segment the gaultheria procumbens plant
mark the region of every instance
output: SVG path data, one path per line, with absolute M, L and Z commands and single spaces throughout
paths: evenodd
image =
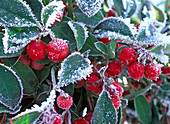
M 164 3 L 165 11 L 160 10 L 157 6 L 145 0 L 140 2 L 135 0 L 61 0 L 0 0 L 0 119 L 0 123 L 23 124 L 121 124 L 125 122 L 132 123 L 154 124 L 161 123 L 161 124 L 170 122 L 169 100 L 170 86 L 170 66 L 169 62 L 170 50 L 169 23 L 168 2 Z

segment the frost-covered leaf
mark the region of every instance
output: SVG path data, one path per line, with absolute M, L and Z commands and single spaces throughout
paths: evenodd
M 31 43 L 31 40 L 35 40 L 38 36 L 39 32 L 39 29 L 36 27 L 27 27 L 19 28 L 17 27 L 13 28 L 9 27 L 11 28 L 6 28 L 5 31 L 5 35 L 3 39 L 4 51 L 4 53 L 9 53 L 16 52 L 20 50 L 26 46 L 30 41 Z
M 128 1 L 127 5 L 128 3 L 128 8 L 126 10 L 126 16 L 127 18 L 132 16 L 135 12 L 137 7 L 136 2 L 135 0 L 128 0 L 127 3 Z
M 70 55 L 63 61 L 61 65 L 61 69 L 58 73 L 59 85 L 63 87 L 63 86 L 67 86 L 69 83 L 73 83 L 84 78 L 92 72 L 92 69 L 90 64 L 90 60 L 86 58 L 83 58 L 81 54 L 79 52 L 75 52 Z
M 122 0 L 112 0 L 114 1 L 114 5 L 119 16 L 120 16 L 124 17 L 124 13 L 125 11 Z
M 116 57 L 115 56 L 115 52 L 116 44 L 116 40 L 113 40 L 109 43 L 108 44 L 107 49 L 109 57 L 112 58 Z
M 34 16 L 30 8 L 26 3 L 21 0 L 0 0 L 0 25 L 4 26 L 5 27 L 27 27 L 40 25 L 39 23 Z
M 105 44 L 101 42 L 96 42 L 94 43 L 96 48 L 101 52 L 104 54 L 107 54 L 107 48 Z
M 104 19 L 94 28 L 93 35 L 94 33 L 95 37 L 99 38 L 108 37 L 115 39 L 120 39 L 133 40 L 134 38 L 134 36 L 133 36 L 136 32 L 136 28 L 131 24 L 130 23 L 130 19 L 124 19 L 112 17 L 108 17 L 110 18 Z
M 13 67 L 13 69 L 20 78 L 23 86 L 23 93 L 28 95 L 32 95 L 33 94 L 37 91 L 38 87 L 38 80 L 31 68 L 25 64 L 19 61 L 18 60 L 17 65 L 16 63 Z
M 77 7 L 74 11 L 73 11 L 77 20 L 77 21 L 82 22 L 88 26 L 90 27 L 94 27 L 104 18 L 102 13 L 100 11 L 95 14 L 94 16 L 90 17 L 89 17 L 86 15 Z
M 169 56 L 170 56 L 170 45 L 167 45 L 166 48 L 163 48 L 164 53 Z
M 111 101 L 107 92 L 105 91 L 103 91 L 100 95 L 100 97 L 99 97 L 95 108 L 93 114 L 92 120 L 92 124 L 116 124 L 117 116 L 117 114 L 112 102 Z
M 67 40 L 68 42 L 70 52 L 71 51 L 75 49 L 76 47 L 76 39 L 75 39 L 73 31 L 72 31 L 67 22 L 61 22 L 63 23 L 58 23 L 52 26 L 51 29 L 51 30 L 54 34 L 56 38 L 62 38 L 63 40 Z
M 169 57 L 168 56 L 164 54 L 163 49 L 162 49 L 158 52 L 160 53 L 156 53 L 152 52 L 151 54 L 154 58 L 158 60 L 165 65 L 169 62 Z
M 90 50 L 90 51 L 89 55 L 92 56 L 103 56 L 103 54 L 95 47 L 95 43 L 99 41 L 94 37 L 94 34 L 93 36 L 90 32 L 88 35 L 88 37 L 82 49 L 81 50 L 82 53 L 88 50 Z
M 0 64 L 0 87 L 1 85 L 0 90 L 0 103 L 12 110 L 15 110 L 16 108 L 19 104 L 20 103 L 23 96 L 23 89 L 20 78 L 17 76 L 16 72 L 15 72 L 10 68 L 2 64 Z
M 77 49 L 80 50 L 81 50 L 81 49 L 83 46 L 88 36 L 88 32 L 87 29 L 83 23 L 81 23 L 69 21 L 68 24 L 72 30 L 74 34 L 77 44 Z
M 39 21 L 41 21 L 41 11 L 43 6 L 41 2 L 39 1 L 41 0 L 23 0 L 26 1 L 27 5 L 28 3 L 30 7 L 33 12 L 33 13 L 38 20 Z
M 166 34 L 161 34 L 156 27 L 158 25 L 160 25 L 160 23 L 158 23 L 154 20 L 147 18 L 145 18 L 144 21 L 141 22 L 139 28 L 137 38 L 137 42 L 141 45 L 147 45 L 160 44 L 165 45 L 170 44 L 170 36 L 166 36 Z
M 136 111 L 137 111 L 138 116 L 140 120 L 143 124 L 150 124 L 151 122 L 152 112 L 151 114 L 151 109 L 148 102 L 144 96 L 142 95 L 138 96 L 137 96 L 134 101 Z
M 38 120 L 39 116 L 43 113 L 39 112 L 35 111 L 36 112 L 32 112 L 18 117 L 13 119 L 12 122 L 14 124 L 33 124 L 37 121 L 35 120 Z
M 14 110 L 10 110 L 10 109 L 1 104 L 0 105 L 0 113 L 2 113 L 6 112 L 10 114 L 15 114 L 19 111 L 21 107 L 19 106 L 17 106 Z
M 93 16 L 94 15 L 101 9 L 101 5 L 103 4 L 104 0 L 76 0 L 77 2 L 77 4 L 82 11 L 84 13 L 89 17 Z
M 58 15 L 62 15 L 63 11 L 64 10 L 62 10 L 65 6 L 62 1 L 54 1 L 52 2 L 43 8 L 41 15 L 41 19 L 45 27 L 46 26 L 51 26 L 51 23 L 52 25 L 55 21 L 55 20 L 59 21 L 61 20 L 55 17 Z M 57 14 L 60 13 L 62 14 Z

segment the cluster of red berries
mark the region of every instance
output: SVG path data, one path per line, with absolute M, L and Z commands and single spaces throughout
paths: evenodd
M 46 55 L 46 53 L 48 54 L 48 58 L 52 61 L 57 62 L 63 61 L 67 56 L 69 52 L 69 48 L 67 43 L 63 40 L 58 38 L 57 37 L 55 41 L 50 41 L 46 47 L 46 45 L 43 41 L 39 40 L 34 40 L 28 44 L 27 49 L 28 56 L 33 60 L 37 61 L 41 61 L 41 60 L 45 59 Z

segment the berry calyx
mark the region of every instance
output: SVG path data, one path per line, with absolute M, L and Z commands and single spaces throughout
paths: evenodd
M 134 49 L 130 48 L 125 48 L 121 50 L 119 54 L 119 59 L 121 63 L 125 66 L 128 66 L 135 62 L 137 58 L 136 53 L 136 51 Z
M 57 104 L 60 108 L 65 109 L 69 109 L 71 106 L 73 102 L 72 97 L 69 95 L 67 94 L 63 94 L 65 95 L 59 95 L 57 98 Z
M 129 76 L 136 80 L 138 80 L 142 78 L 144 74 L 144 65 L 140 65 L 138 62 L 134 62 L 136 63 L 131 64 L 128 69 Z
M 49 124 L 62 124 L 62 119 L 60 115 L 61 114 L 57 114 L 54 121 L 51 123 Z
M 46 55 L 46 45 L 43 41 L 39 40 L 41 41 L 35 40 L 34 40 L 30 42 L 27 47 L 27 51 L 28 55 L 31 59 L 36 61 L 40 61 L 44 59 Z
M 115 83 L 117 82 L 112 82 L 110 86 L 108 87 L 110 87 L 109 90 L 110 97 L 113 98 L 117 97 L 120 98 L 121 97 L 123 92 L 123 88 L 118 84 Z
M 89 124 L 88 121 L 82 118 L 77 118 L 79 119 L 75 119 L 72 123 L 73 124 Z
M 64 60 L 67 56 L 69 52 L 69 48 L 67 43 L 62 39 L 58 39 L 57 37 L 56 41 L 50 41 L 47 46 L 47 51 L 49 59 L 55 62 L 59 62 Z
M 37 63 L 34 61 L 32 61 L 31 64 L 31 68 L 37 70 L 41 70 L 44 66 L 44 65 Z
M 116 17 L 116 15 L 114 11 L 113 10 L 109 10 L 107 13 L 107 14 L 106 18 L 111 17 Z
M 19 61 L 20 61 L 29 66 L 31 64 L 31 60 L 27 57 L 25 55 L 21 55 L 19 59 Z
M 108 65 L 107 71 L 110 75 L 114 76 L 118 76 L 123 72 L 123 68 L 122 64 L 118 61 L 112 61 L 114 62 L 110 62 Z
M 111 100 L 115 108 L 118 109 L 119 108 L 121 104 L 121 100 L 117 97 L 113 98 L 111 98 Z
M 103 42 L 105 44 L 109 43 L 110 41 L 111 43 L 111 39 L 109 38 L 99 38 L 99 41 Z
M 95 75 L 91 75 L 91 76 L 87 78 L 86 83 L 86 87 L 90 90 L 94 90 L 96 89 L 101 85 L 95 81 L 98 81 L 100 79 Z
M 157 64 L 153 63 L 148 63 L 145 67 L 145 73 L 144 73 L 146 78 L 152 80 L 154 80 L 158 78 L 161 72 L 161 69 Z

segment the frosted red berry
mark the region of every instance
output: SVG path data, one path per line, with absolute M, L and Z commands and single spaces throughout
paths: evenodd
M 59 62 L 64 60 L 67 56 L 69 52 L 69 48 L 67 43 L 62 39 L 58 39 L 57 37 L 56 41 L 50 41 L 47 46 L 47 51 L 49 59 L 55 62 Z
M 111 100 L 115 108 L 118 109 L 120 107 L 121 103 L 121 102 L 120 98 L 116 97 L 115 98 L 111 98 Z
M 88 121 L 82 118 L 77 118 L 79 119 L 75 119 L 72 123 L 73 124 L 89 124 Z
M 39 40 L 41 41 L 35 40 L 34 40 L 30 42 L 27 47 L 27 51 L 28 55 L 32 60 L 39 61 L 43 60 L 46 56 L 46 45 L 43 41 Z
M 95 75 L 91 75 L 91 76 L 87 78 L 86 82 L 86 86 L 89 90 L 93 90 L 98 88 L 100 85 L 100 84 L 96 82 L 100 79 Z
M 73 102 L 72 97 L 69 95 L 59 95 L 57 98 L 57 104 L 60 108 L 65 109 L 69 109 L 71 106 Z
M 158 78 L 161 72 L 161 69 L 157 64 L 153 63 L 148 63 L 145 67 L 145 73 L 144 73 L 146 78 L 152 80 L 154 80 Z
M 31 64 L 31 60 L 27 57 L 25 55 L 21 55 L 19 59 L 19 61 L 20 61 L 29 66 Z
M 92 93 L 96 94 L 100 94 L 101 93 L 103 89 L 103 83 L 104 85 L 103 81 L 101 85 L 100 84 L 98 88 L 91 90 Z
M 62 124 L 62 119 L 60 115 L 61 114 L 57 114 L 54 121 L 51 123 L 49 124 Z
M 119 54 L 119 59 L 121 63 L 125 66 L 128 66 L 135 62 L 137 58 L 136 53 L 136 51 L 134 49 L 130 48 L 125 48 L 121 50 Z
M 88 121 L 89 123 L 90 124 L 91 124 L 91 120 L 93 115 L 93 113 L 87 113 L 84 117 L 84 119 Z
M 116 15 L 114 11 L 113 10 L 109 10 L 107 13 L 106 18 L 111 17 L 116 17 Z
M 41 70 L 44 66 L 44 65 L 37 63 L 34 61 L 32 61 L 30 66 L 32 67 L 30 68 L 37 70 Z
M 159 78 L 156 80 L 152 82 L 156 84 L 158 85 L 162 84 L 162 80 L 163 79 Z
M 109 43 L 110 41 L 111 43 L 111 39 L 107 38 L 99 38 L 99 41 L 103 42 L 105 44 Z
M 112 61 L 114 62 L 110 62 L 108 65 L 107 71 L 110 75 L 115 76 L 119 76 L 123 71 L 123 65 L 118 61 Z
M 109 90 L 110 97 L 113 98 L 117 97 L 120 98 L 121 97 L 123 92 L 123 88 L 118 84 L 115 83 L 117 82 L 112 82 L 110 86 L 108 87 L 110 87 Z
M 144 74 L 144 65 L 140 65 L 138 62 L 134 62 L 136 63 L 131 64 L 128 69 L 129 76 L 136 80 L 138 80 L 142 78 Z

